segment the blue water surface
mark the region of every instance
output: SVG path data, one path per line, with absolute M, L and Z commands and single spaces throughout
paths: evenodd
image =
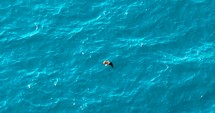
M 215 0 L 0 0 L 0 113 L 211 113 L 215 112 Z M 113 62 L 114 68 L 102 64 L 103 60 L 109 60 Z

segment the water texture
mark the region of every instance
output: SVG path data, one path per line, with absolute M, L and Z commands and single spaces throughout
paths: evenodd
M 215 112 L 215 0 L 0 0 L 0 112 L 3 113 L 111 113 L 211 113 Z M 114 68 L 102 65 L 102 61 L 106 59 L 112 61 L 114 65 Z

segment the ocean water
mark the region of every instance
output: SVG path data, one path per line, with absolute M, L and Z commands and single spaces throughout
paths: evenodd
M 215 0 L 0 0 L 0 112 L 3 113 L 214 113 L 215 111 Z M 113 62 L 114 68 L 102 64 L 103 60 L 109 60 Z

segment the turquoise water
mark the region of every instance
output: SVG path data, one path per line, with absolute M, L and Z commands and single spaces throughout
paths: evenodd
M 211 113 L 215 112 L 215 5 L 215 1 L 211 0 L 102 0 L 13 0 L 0 0 L 0 109 L 0 113 L 108 113 Z M 113 70 L 110 66 L 105 67 L 102 63 L 106 59 L 112 61 L 114 65 Z

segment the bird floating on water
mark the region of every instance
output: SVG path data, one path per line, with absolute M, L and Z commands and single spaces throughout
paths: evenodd
M 113 69 L 113 63 L 107 60 L 104 60 L 103 63 L 105 66 L 110 65 Z

